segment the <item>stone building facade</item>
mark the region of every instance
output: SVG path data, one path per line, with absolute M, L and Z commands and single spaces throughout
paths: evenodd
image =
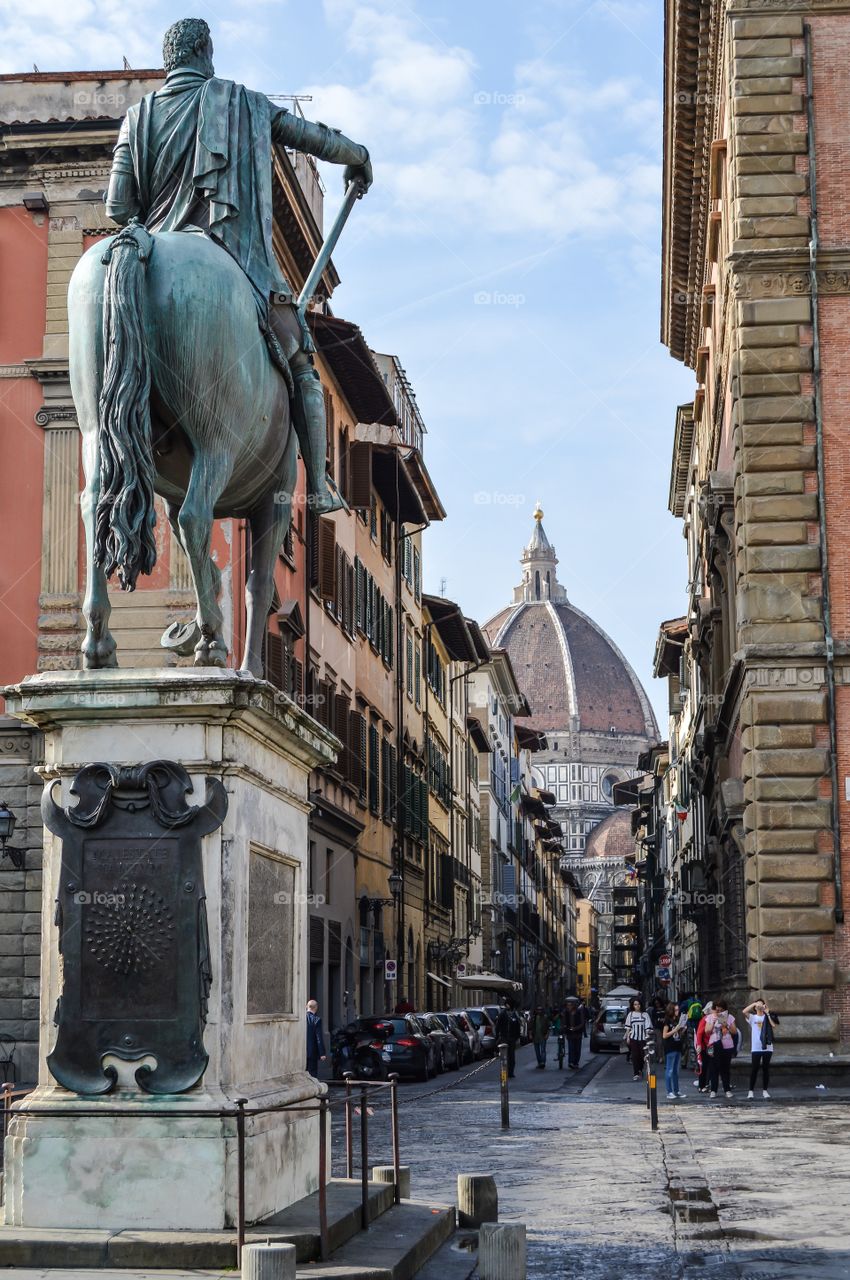
M 681 754 L 671 754 L 678 799 L 696 821 L 689 876 L 724 898 L 721 911 L 700 926 L 734 938 L 700 980 L 728 989 L 735 1000 L 762 991 L 783 1017 L 783 1051 L 820 1055 L 838 1051 L 848 1040 L 850 941 L 844 917 L 850 833 L 846 778 L 850 775 L 850 543 L 846 516 L 849 378 L 846 355 L 850 299 L 850 229 L 846 187 L 850 110 L 846 81 L 850 11 L 836 0 L 667 0 L 662 338 L 673 355 L 695 371 L 695 399 L 677 414 L 670 502 L 687 540 L 689 588 L 682 643 L 661 636 L 658 671 L 678 684 Z

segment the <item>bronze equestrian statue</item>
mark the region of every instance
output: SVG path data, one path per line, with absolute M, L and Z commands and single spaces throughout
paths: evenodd
M 246 587 L 246 644 L 240 670 L 262 677 L 266 621 L 272 597 L 274 565 L 291 517 L 297 442 L 305 464 L 309 505 L 319 514 L 343 505 L 325 476 L 326 431 L 324 399 L 304 318 L 274 256 L 272 245 L 272 143 L 345 165 L 349 193 L 359 197 L 372 183 L 368 151 L 333 129 L 298 118 L 260 94 L 213 75 L 211 31 L 202 19 L 185 19 L 171 26 L 164 37 L 165 84 L 129 109 L 119 132 L 106 200 L 107 214 L 125 229 L 91 248 L 79 261 L 69 286 L 70 378 L 82 436 L 86 486 L 81 500 L 87 545 L 86 633 L 82 648 L 85 668 L 116 666 L 115 642 L 109 631 L 108 578 L 116 571 L 123 589 L 133 590 L 139 573 L 150 574 L 156 560 L 154 494 L 162 495 L 173 532 L 189 559 L 197 600 L 196 622 L 180 635 L 180 652 L 194 651 L 196 665 L 224 666 L 226 656 L 219 596 L 220 574 L 209 553 L 214 518 L 247 518 L 250 528 L 250 570 Z

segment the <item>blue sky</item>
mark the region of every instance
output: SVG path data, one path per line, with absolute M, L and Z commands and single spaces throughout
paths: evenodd
M 398 354 L 414 386 L 429 431 L 425 456 L 449 516 L 428 533 L 425 547 L 426 586 L 449 595 L 482 622 L 510 600 L 538 498 L 570 598 L 607 630 L 637 669 L 665 725 L 664 690 L 650 678 L 657 623 L 682 611 L 687 576 L 680 527 L 666 509 L 675 406 L 693 396 L 693 375 L 676 364 L 659 344 L 662 39 L 662 6 L 655 0 L 454 0 L 323 0 L 243 0 L 185 5 L 144 0 L 0 0 L 0 68 L 4 71 L 85 68 L 159 66 L 162 31 L 179 16 L 204 16 L 214 31 L 217 73 L 273 94 L 312 93 L 304 113 L 341 128 L 370 147 L 376 185 L 355 210 L 334 259 L 343 281 L 332 302 L 336 312 L 358 323 L 373 347 Z M 326 170 L 328 221 L 341 195 L 340 173 Z

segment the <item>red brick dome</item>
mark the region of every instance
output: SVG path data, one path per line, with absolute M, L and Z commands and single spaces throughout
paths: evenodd
M 631 828 L 631 809 L 616 809 L 593 829 L 586 842 L 584 854 L 585 858 L 597 857 L 622 859 L 628 855 L 634 854 L 635 846 Z
M 543 730 L 622 734 L 657 740 L 658 730 L 653 711 L 637 676 L 612 640 L 595 622 L 570 602 L 557 576 L 557 556 L 542 526 L 543 511 L 538 506 L 534 513 L 535 525 L 531 538 L 522 555 L 523 581 L 514 594 L 515 603 L 494 616 L 484 627 L 492 646 L 507 649 L 520 686 L 530 703 L 534 726 Z

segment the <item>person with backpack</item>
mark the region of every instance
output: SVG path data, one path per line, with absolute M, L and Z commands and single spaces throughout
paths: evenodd
M 643 1003 L 640 997 L 634 997 L 630 1002 L 624 1025 L 625 1042 L 634 1073 L 633 1078 L 636 1082 L 642 1078 L 646 1045 L 653 1032 L 652 1020 L 649 1014 L 643 1011 Z
M 497 1043 L 505 1043 L 508 1048 L 508 1074 L 511 1079 L 515 1074 L 516 1047 L 520 1037 L 521 1024 L 518 1015 L 508 999 L 504 998 L 500 1011 L 497 1017 L 495 1027 Z
M 749 1025 L 751 1036 L 751 1066 L 748 1099 L 752 1099 L 760 1070 L 763 1084 L 762 1097 L 766 1100 L 771 1097 L 768 1091 L 770 1066 L 774 1043 L 774 1031 L 778 1024 L 778 1018 L 771 1014 L 764 998 L 760 998 L 748 1005 L 742 1012 Z
M 697 1073 L 694 1083 L 701 1093 L 707 1092 L 709 1080 L 709 1069 L 710 1059 L 707 1051 L 708 1047 L 708 1039 L 706 1031 L 706 1022 L 714 1007 L 712 1001 L 707 1001 L 702 1009 L 702 1015 L 699 1020 L 694 1035 Z
M 707 1051 L 710 1059 L 709 1072 L 710 1098 L 716 1098 L 718 1084 L 722 1084 L 726 1097 L 732 1097 L 731 1082 L 731 1062 L 737 1051 L 738 1028 L 734 1017 L 729 1011 L 727 1002 L 717 999 L 711 1012 L 706 1019 Z

